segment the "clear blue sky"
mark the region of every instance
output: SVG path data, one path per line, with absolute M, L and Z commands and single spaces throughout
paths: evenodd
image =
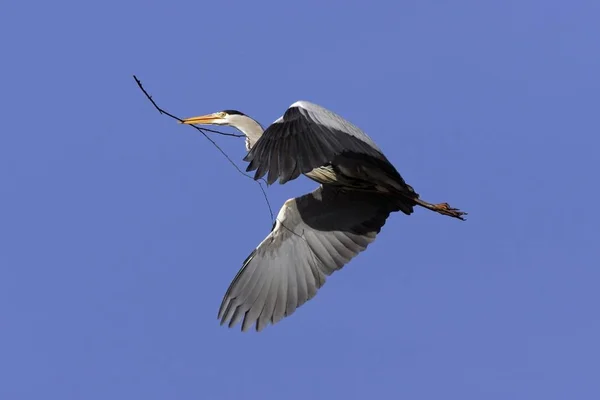
M 8 2 L 0 15 L 1 66 L 0 71 L 0 399 L 7 399 L 317 399 L 600 399 L 600 271 L 598 161 L 600 125 L 600 3 L 596 1 L 399 1 L 361 2 L 313 1 Z M 183 117 L 235 107 L 268 125 L 298 99 L 310 100 L 337 111 L 365 130 L 426 201 L 447 202 L 470 213 L 465 223 L 420 209 L 410 217 L 394 213 L 375 243 L 327 282 L 319 294 L 290 317 L 258 334 L 220 327 L 216 315 L 222 296 L 247 255 L 268 233 L 272 225 L 262 195 L 254 182 L 239 175 L 199 133 L 157 113 L 136 86 L 131 74 L 137 74 L 160 105 Z M 304 177 L 267 191 L 276 212 L 286 199 L 311 191 L 316 185 Z M 216 138 L 243 168 L 244 145 L 241 139 Z

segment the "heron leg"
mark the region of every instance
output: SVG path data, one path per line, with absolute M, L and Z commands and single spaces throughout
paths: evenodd
M 453 208 L 447 203 L 432 204 L 424 201 L 418 198 L 413 199 L 417 204 L 430 210 L 440 213 L 440 214 L 452 217 L 457 218 L 464 221 L 466 219 L 462 216 L 468 213 L 458 210 L 460 209 Z

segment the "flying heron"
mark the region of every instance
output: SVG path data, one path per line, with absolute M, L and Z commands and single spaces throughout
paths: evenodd
M 281 185 L 302 174 L 321 184 L 315 191 L 286 201 L 280 210 L 270 233 L 250 254 L 231 283 L 220 306 L 218 318 L 231 328 L 243 320 L 241 330 L 246 331 L 254 325 L 259 332 L 269 323 L 273 324 L 294 313 L 296 309 L 315 296 L 329 275 L 340 269 L 373 242 L 391 213 L 400 211 L 409 216 L 417 205 L 442 214 L 463 220 L 466 213 L 451 207 L 447 203 L 433 204 L 423 201 L 415 191 L 402 177 L 371 138 L 360 129 L 332 111 L 308 101 L 298 101 L 290 106 L 285 113 L 265 130 L 257 121 L 237 110 L 227 110 L 183 120 L 183 124 L 224 125 L 233 127 L 245 134 L 248 153 L 244 159 L 249 163 L 246 171 L 256 171 L 253 178 L 257 180 L 267 175 L 268 186 L 278 180 Z

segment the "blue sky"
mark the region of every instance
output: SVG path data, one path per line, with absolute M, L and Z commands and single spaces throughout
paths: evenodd
M 0 78 L 0 203 L 3 209 L 0 227 L 0 399 L 300 399 L 363 398 L 454 399 L 597 399 L 600 392 L 600 317 L 597 182 L 600 118 L 600 4 L 596 1 L 403 1 L 356 2 L 311 0 L 300 2 L 140 2 L 10 2 L 0 16 L 1 67 Z M 137 74 L 160 105 L 183 118 L 234 107 L 268 125 L 298 99 L 311 100 L 342 114 L 370 134 L 410 184 L 429 202 L 447 202 L 470 213 L 465 223 L 420 209 L 410 217 L 394 213 L 373 245 L 330 279 L 318 295 L 290 317 L 258 334 L 220 327 L 216 315 L 222 296 L 247 255 L 268 233 L 272 225 L 261 193 L 255 183 L 239 175 L 202 135 L 155 112 L 136 86 L 131 74 Z M 315 183 L 304 178 L 269 188 L 268 195 L 276 213 L 286 199 L 314 190 Z M 243 168 L 243 140 L 217 136 L 217 141 Z

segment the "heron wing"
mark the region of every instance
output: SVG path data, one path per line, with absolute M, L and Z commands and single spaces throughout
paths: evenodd
M 280 211 L 272 231 L 249 256 L 227 290 L 217 315 L 223 325 L 229 320 L 229 327 L 233 327 L 243 319 L 242 330 L 246 331 L 254 325 L 259 332 L 269 323 L 273 324 L 294 313 L 296 309 L 316 295 L 317 291 L 325 282 L 327 276 L 340 269 L 375 240 L 390 213 L 399 209 L 391 200 L 380 195 L 361 192 L 344 192 L 325 186 L 321 186 L 313 192 L 285 202 Z
M 305 101 L 300 101 L 291 105 L 283 116 L 270 125 L 244 158 L 248 163 L 247 172 L 256 170 L 254 179 L 259 179 L 268 173 L 267 181 L 270 185 L 278 179 L 282 184 L 314 169 L 333 161 L 335 156 L 344 153 L 355 153 L 368 155 L 388 161 L 370 137 L 357 127 L 337 114 L 321 106 Z

